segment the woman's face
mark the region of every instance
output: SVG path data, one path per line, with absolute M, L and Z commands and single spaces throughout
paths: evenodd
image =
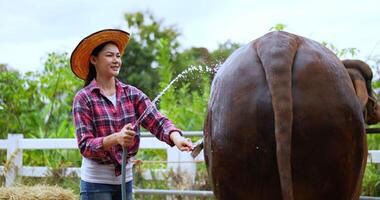
M 90 60 L 93 65 L 95 66 L 97 74 L 97 76 L 109 77 L 116 76 L 119 74 L 120 69 L 122 61 L 121 60 L 121 56 L 119 50 L 115 44 L 110 43 L 106 45 L 105 45 L 103 49 L 99 52 L 97 56 L 91 56 Z

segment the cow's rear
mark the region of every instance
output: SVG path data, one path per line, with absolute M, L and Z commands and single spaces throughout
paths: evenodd
M 361 179 L 359 175 L 362 168 L 364 145 L 364 130 L 362 113 L 349 77 L 342 64 L 330 51 L 313 41 L 283 32 L 274 32 L 264 36 L 239 49 L 231 55 L 219 70 L 213 82 L 205 129 L 205 155 L 215 194 L 218 199 L 282 199 L 283 195 L 287 199 L 299 199 L 351 199 L 357 189 L 357 184 Z M 286 47 L 286 41 L 274 41 L 289 38 L 297 42 L 295 46 L 289 43 L 289 53 L 293 52 L 291 66 L 282 66 L 275 62 L 281 61 L 281 54 L 275 60 L 270 48 L 278 42 Z M 290 155 L 279 159 L 277 149 L 279 142 L 285 145 L 280 148 L 290 149 Z M 290 130 L 288 139 L 278 138 L 276 143 L 276 130 Z M 279 66 L 273 76 L 268 76 L 268 70 L 273 70 L 272 66 Z M 290 91 L 291 102 L 286 97 L 283 91 Z M 288 78 L 287 86 L 280 84 L 284 78 Z M 290 105 L 277 106 L 286 103 Z

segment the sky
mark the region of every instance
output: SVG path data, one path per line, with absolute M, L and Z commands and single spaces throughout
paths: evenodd
M 269 29 L 278 23 L 287 25 L 286 31 L 318 41 L 325 41 L 333 44 L 339 48 L 356 48 L 360 51 L 356 58 L 364 60 L 369 56 L 380 55 L 380 0 L 320 0 L 316 1 L 296 0 L 277 1 L 273 0 L 196 0 L 189 1 L 181 0 L 51 0 L 0 0 L 0 62 L 22 72 L 42 70 L 44 61 L 50 52 L 66 52 L 70 54 L 81 39 L 90 34 L 101 29 L 110 28 L 119 28 L 128 31 L 127 24 L 124 18 L 124 14 L 140 11 L 149 11 L 166 26 L 175 25 L 181 34 L 179 39 L 183 49 L 191 47 L 205 47 L 211 50 L 215 49 L 219 44 L 228 40 L 245 44 L 269 32 Z

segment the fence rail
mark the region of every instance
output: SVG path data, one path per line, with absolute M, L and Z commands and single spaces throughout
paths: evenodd
M 7 150 L 7 160 L 11 160 L 13 167 L 10 167 L 7 172 L 5 178 L 5 186 L 11 186 L 15 182 L 16 175 L 34 177 L 42 177 L 49 176 L 50 171 L 48 167 L 27 166 L 23 166 L 22 159 L 22 150 L 32 150 L 63 149 L 78 149 L 76 139 L 74 138 L 66 139 L 68 138 L 42 139 L 23 138 L 23 134 L 8 134 L 8 139 L 4 139 L 0 140 L 0 149 Z M 188 152 L 181 152 L 176 149 L 171 147 L 165 143 L 160 141 L 153 137 L 153 135 L 149 133 L 143 132 L 140 144 L 140 149 L 161 149 L 166 150 L 167 156 L 167 169 L 163 171 L 172 170 L 177 173 L 182 172 L 187 173 L 194 181 L 196 172 L 196 163 L 204 160 L 202 153 L 194 160 Z M 71 173 L 75 173 L 80 177 L 80 168 L 76 167 L 65 168 L 64 174 L 67 175 Z M 190 132 L 182 132 L 186 136 L 201 136 L 204 134 L 200 131 L 194 131 Z M 0 174 L 4 173 L 4 166 L 0 166 Z M 150 172 L 146 172 L 144 177 L 150 178 Z M 164 170 L 155 170 L 161 172 Z M 163 173 L 158 173 L 159 176 Z
M 16 175 L 34 177 L 42 177 L 49 176 L 50 171 L 48 167 L 27 166 L 23 166 L 22 159 L 22 150 L 71 149 L 77 149 L 77 143 L 75 138 L 38 139 L 24 138 L 22 134 L 8 134 L 8 139 L 0 139 L 0 150 L 2 149 L 7 151 L 7 160 L 12 160 L 13 167 L 10 167 L 6 174 L 5 186 L 12 186 L 15 180 Z M 144 132 L 141 135 L 140 149 L 163 149 L 167 151 L 167 170 L 172 170 L 175 172 L 184 172 L 195 177 L 196 171 L 196 162 L 205 161 L 202 153 L 195 159 L 192 158 L 189 153 L 181 152 L 156 139 L 150 133 Z M 173 195 L 202 196 L 213 196 L 212 191 L 170 190 L 137 189 L 133 193 L 140 194 Z M 380 164 L 380 150 L 368 150 L 368 162 Z M 80 177 L 80 168 L 75 167 L 65 168 L 65 176 L 75 172 Z M 183 133 L 186 137 L 194 136 L 202 136 L 204 132 L 198 131 L 187 131 Z M 372 197 L 361 197 L 360 200 L 380 200 L 380 198 Z M 367 133 L 379 133 L 380 129 L 367 129 Z M 4 166 L 0 166 L 0 174 L 4 173 Z

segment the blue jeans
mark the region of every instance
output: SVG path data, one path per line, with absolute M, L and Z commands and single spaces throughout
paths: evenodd
M 91 183 L 81 180 L 80 185 L 80 200 L 122 200 L 121 189 L 121 185 L 99 184 L 101 183 Z M 133 200 L 132 195 L 132 181 L 130 181 L 126 183 L 127 196 L 127 200 Z

